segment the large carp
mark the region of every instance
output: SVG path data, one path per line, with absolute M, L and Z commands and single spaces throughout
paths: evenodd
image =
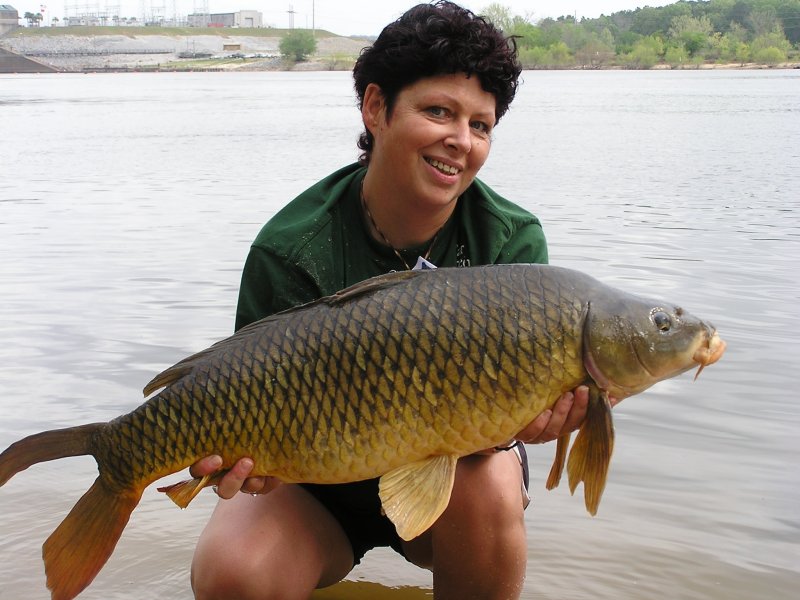
M 90 583 L 112 552 L 144 489 L 157 479 L 180 470 L 207 455 L 220 454 L 227 469 L 242 455 L 254 458 L 254 474 L 275 476 L 286 482 L 338 483 L 379 477 L 382 506 L 403 539 L 411 539 L 427 529 L 448 505 L 458 458 L 506 442 L 567 391 L 585 383 L 590 386 L 590 406 L 566 465 L 572 490 L 583 481 L 587 508 L 594 515 L 604 486 L 614 440 L 608 395 L 623 398 L 691 368 L 716 362 L 725 349 L 714 328 L 673 305 L 630 296 L 573 270 L 539 265 L 506 265 L 390 274 L 365 281 L 332 296 L 268 317 L 167 369 L 144 387 L 145 396 L 162 390 L 133 411 L 111 421 L 37 433 L 14 444 L 0 455 L 0 485 L 34 463 L 75 455 L 93 454 L 99 466 L 99 477 L 45 543 L 42 554 L 53 599 L 72 599 Z M 184 507 L 213 477 L 173 485 L 166 489 L 175 502 Z M 567 439 L 560 439 L 548 487 L 556 486 L 566 456 Z

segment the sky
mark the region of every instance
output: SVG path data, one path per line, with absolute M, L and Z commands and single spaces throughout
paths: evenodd
M 26 12 L 40 12 L 44 6 L 44 23 L 48 25 L 53 17 L 73 16 L 77 14 L 107 11 L 109 15 L 116 13 L 120 16 L 142 18 L 144 8 L 147 14 L 153 14 L 151 7 L 156 7 L 156 14 L 184 15 L 194 12 L 206 2 L 211 13 L 256 10 L 263 14 L 264 23 L 279 28 L 289 28 L 292 16 L 288 11 L 293 10 L 294 26 L 300 28 L 316 26 L 340 35 L 377 35 L 385 25 L 394 20 L 410 7 L 423 0 L 37 0 L 0 0 L 0 4 L 11 4 L 22 16 Z M 494 0 L 499 4 L 510 9 L 511 14 L 530 17 L 534 20 L 568 14 L 591 18 L 623 10 L 630 10 L 643 6 L 663 6 L 677 0 Z M 461 5 L 478 13 L 493 0 L 461 0 Z

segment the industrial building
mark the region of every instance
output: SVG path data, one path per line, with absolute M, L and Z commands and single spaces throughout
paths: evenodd
M 9 5 L 0 4 L 0 36 L 1 36 L 15 29 L 19 26 L 19 14 L 16 8 Z
M 262 12 L 251 10 L 244 10 L 242 11 L 228 13 L 194 14 L 188 15 L 188 25 L 191 27 L 225 27 L 248 28 L 259 28 L 263 26 Z

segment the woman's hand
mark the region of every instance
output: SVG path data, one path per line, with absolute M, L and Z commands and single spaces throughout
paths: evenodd
M 548 442 L 556 439 L 560 436 L 578 429 L 586 417 L 589 395 L 587 386 L 581 385 L 571 392 L 564 393 L 552 407 L 539 415 L 514 438 L 528 444 L 538 444 Z M 612 407 L 619 403 L 618 399 L 610 397 L 610 403 Z
M 246 457 L 238 460 L 225 474 L 215 487 L 215 491 L 220 498 L 229 499 L 236 495 L 239 491 L 251 494 L 265 494 L 279 485 L 280 481 L 273 477 L 248 477 L 254 466 L 253 460 Z M 201 477 L 212 474 L 222 468 L 223 460 L 219 455 L 211 455 L 200 460 L 190 467 L 190 474 L 194 477 Z

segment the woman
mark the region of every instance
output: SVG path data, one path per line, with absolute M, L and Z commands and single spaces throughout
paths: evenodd
M 361 161 L 335 172 L 293 200 L 265 226 L 252 246 L 244 270 L 237 314 L 237 328 L 278 311 L 331 293 L 374 275 L 413 267 L 420 258 L 442 267 L 508 262 L 547 262 L 547 250 L 540 224 L 534 216 L 506 200 L 475 179 L 490 151 L 492 131 L 513 100 L 520 71 L 514 48 L 492 25 L 450 2 L 413 7 L 397 21 L 386 27 L 372 47 L 365 49 L 354 67 L 355 86 L 365 128 L 359 142 Z M 517 598 L 521 591 L 526 566 L 526 539 L 523 517 L 527 463 L 520 443 L 460 459 L 450 505 L 431 528 L 408 543 L 401 540 L 380 510 L 376 480 L 343 485 L 281 485 L 270 479 L 248 477 L 253 461 L 241 459 L 216 489 L 222 499 L 199 540 L 193 563 L 192 584 L 197 598 L 308 598 L 313 590 L 340 581 L 372 546 L 391 546 L 415 564 L 432 569 L 436 598 Z M 585 387 L 564 396 L 516 437 L 528 443 L 546 442 L 576 427 L 585 417 L 587 398 Z M 221 465 L 219 457 L 209 457 L 192 467 L 194 476 L 213 472 Z

